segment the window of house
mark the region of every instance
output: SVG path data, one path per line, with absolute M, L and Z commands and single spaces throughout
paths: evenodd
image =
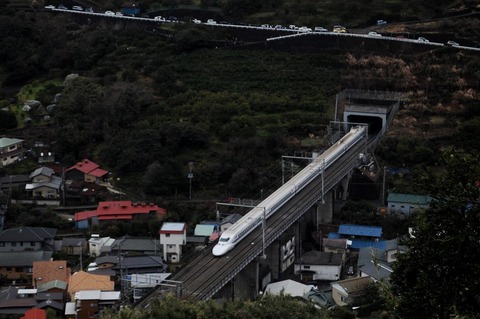
M 348 299 L 348 297 L 342 296 L 341 297 L 341 301 L 347 303 Z
M 305 266 L 304 264 L 303 269 L 310 269 L 310 266 L 306 265 Z
M 404 207 L 404 205 L 401 205 L 402 210 Z
M 170 237 L 170 234 L 166 233 L 168 234 L 165 234 L 165 237 Z
M 11 242 L 11 246 L 15 247 L 17 244 L 16 242 Z
M 9 148 L 9 151 L 16 149 L 16 145 L 12 145 L 14 146 L 9 146 L 8 150 Z
M 0 243 L 0 247 L 5 247 L 5 242 L 1 241 Z
M 25 244 L 22 242 L 20 242 L 20 246 L 23 246 Z
M 394 208 L 396 206 L 393 204 L 391 204 L 390 207 Z
M 97 304 L 95 303 L 90 303 L 90 307 L 93 308 L 97 306 Z
M 33 242 L 30 242 L 30 246 L 34 247 L 35 246 L 35 242 L 31 241 Z
M 15 267 L 15 272 L 23 272 L 23 267 Z

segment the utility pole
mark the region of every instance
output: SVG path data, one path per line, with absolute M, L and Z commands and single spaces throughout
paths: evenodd
M 189 171 L 188 175 L 189 183 L 189 198 L 191 201 L 192 195 L 192 187 L 193 171 L 192 173 L 193 169 L 194 162 L 189 162 Z

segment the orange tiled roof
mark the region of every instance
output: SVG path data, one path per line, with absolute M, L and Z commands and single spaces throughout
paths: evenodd
M 56 261 L 33 261 L 33 271 L 32 275 L 34 288 L 35 286 L 36 288 L 38 284 L 45 283 L 56 280 L 60 280 L 66 282 L 68 282 L 70 275 L 71 270 L 67 266 L 67 262 L 64 260 L 60 260 Z
M 76 292 L 83 290 L 93 290 L 110 291 L 114 291 L 114 283 L 108 275 L 102 275 L 90 274 L 84 271 L 80 271 L 71 275 L 69 280 L 68 289 L 68 294 L 73 294 Z

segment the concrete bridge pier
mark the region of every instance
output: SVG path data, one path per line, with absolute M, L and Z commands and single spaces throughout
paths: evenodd
M 332 222 L 333 216 L 333 206 L 335 191 L 331 190 L 324 195 L 324 202 L 323 204 L 320 200 L 315 207 L 316 211 L 316 224 L 327 224 Z

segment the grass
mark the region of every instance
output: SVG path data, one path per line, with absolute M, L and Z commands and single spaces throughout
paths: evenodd
M 64 85 L 62 81 L 58 79 L 55 79 L 51 80 L 44 81 L 38 80 L 36 80 L 22 87 L 17 96 L 19 103 L 23 103 L 28 100 L 36 99 L 38 95 L 38 93 L 45 89 L 48 85 L 60 86 Z

